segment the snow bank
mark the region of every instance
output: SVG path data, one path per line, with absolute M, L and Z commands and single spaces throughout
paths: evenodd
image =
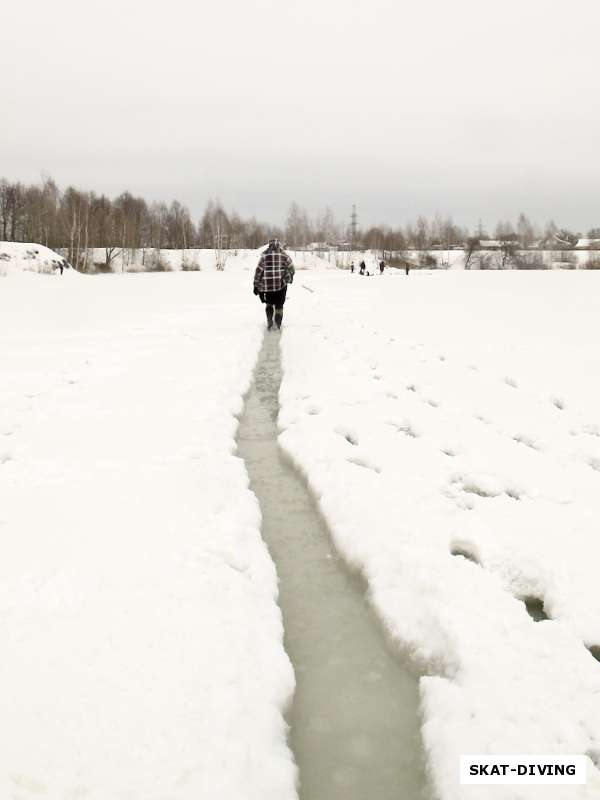
M 282 712 L 293 690 L 293 671 L 283 649 L 275 570 L 259 532 L 260 514 L 243 465 L 235 453 L 236 424 L 261 339 L 262 317 L 246 283 L 229 275 L 180 275 L 99 276 L 71 281 L 9 281 L 0 294 L 0 535 L 3 543 L 0 564 L 0 742 L 0 798 L 24 797 L 149 800 L 214 798 L 218 800 L 295 800 L 295 769 L 286 742 Z
M 589 650 L 600 645 L 600 595 L 598 588 L 600 493 L 600 359 L 597 345 L 600 277 L 592 273 L 445 273 L 374 277 L 315 274 L 303 282 L 311 291 L 293 292 L 282 339 L 284 376 L 281 392 L 281 444 L 309 481 L 341 553 L 367 578 L 371 599 L 398 647 L 407 653 L 420 670 L 424 743 L 435 793 L 441 800 L 593 799 L 600 794 L 600 665 Z M 587 753 L 590 757 L 586 787 L 459 787 L 458 755 L 462 753 Z M 533 621 L 524 600 L 531 610 L 543 608 L 548 620 Z
M 0 276 L 24 271 L 31 272 L 60 274 L 60 266 L 67 267 L 67 264 L 63 257 L 46 247 L 33 243 L 22 243 L 0 242 Z

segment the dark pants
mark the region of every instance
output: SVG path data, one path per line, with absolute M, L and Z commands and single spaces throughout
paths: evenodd
M 272 325 L 274 320 L 277 327 L 281 326 L 283 315 L 283 306 L 285 302 L 287 289 L 287 285 L 284 285 L 281 289 L 276 291 L 266 292 L 264 294 L 266 306 L 266 314 L 269 329 Z
M 273 306 L 276 308 L 282 308 L 285 302 L 287 289 L 287 285 L 279 290 L 264 293 L 265 299 L 265 304 Z

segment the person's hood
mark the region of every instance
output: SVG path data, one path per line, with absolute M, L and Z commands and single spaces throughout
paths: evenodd
M 281 252 L 283 248 L 282 247 L 280 241 L 276 238 L 270 240 L 267 248 L 264 253 L 275 252 Z

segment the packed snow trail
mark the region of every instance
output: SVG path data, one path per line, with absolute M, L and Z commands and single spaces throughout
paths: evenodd
M 281 379 L 279 336 L 273 332 L 265 339 L 238 433 L 238 451 L 244 459 L 263 514 L 262 532 L 277 567 L 280 584 L 280 603 L 284 620 L 286 649 L 296 671 L 297 687 L 290 715 L 291 743 L 300 772 L 300 800 L 363 800 L 369 796 L 378 800 L 416 800 L 423 796 L 423 776 L 421 768 L 417 678 L 389 651 L 382 630 L 367 603 L 363 584 L 342 565 L 334 552 L 323 522 L 308 491 L 292 468 L 283 460 L 277 444 L 278 395 Z

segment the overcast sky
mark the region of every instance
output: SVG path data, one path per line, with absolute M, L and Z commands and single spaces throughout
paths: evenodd
M 501 3 L 478 0 L 411 0 L 219 0 L 214 2 L 110 0 L 92 4 L 74 0 L 20 0 L 0 5 L 0 176 L 33 182 L 46 172 L 59 182 L 114 195 L 126 188 L 151 200 L 178 198 L 199 215 L 209 197 L 219 197 L 226 207 L 278 223 L 283 220 L 292 199 L 314 212 L 328 205 L 343 219 L 356 202 L 361 223 L 405 223 L 420 214 L 449 213 L 460 224 L 475 226 L 480 216 L 490 227 L 499 218 L 514 219 L 522 209 L 540 223 L 550 218 L 579 230 L 600 225 L 600 104 L 597 97 L 600 68 L 600 3 L 596 0 L 505 0 Z

